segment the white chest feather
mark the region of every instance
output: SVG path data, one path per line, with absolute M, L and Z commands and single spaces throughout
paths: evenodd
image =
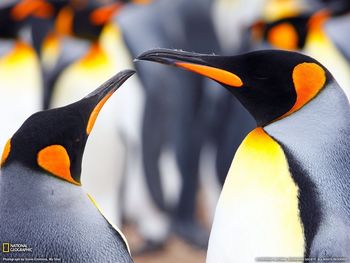
M 291 177 L 285 156 L 280 146 L 259 127 L 249 134 L 240 147 L 235 156 L 218 203 L 209 243 L 207 262 L 256 262 L 257 257 L 304 257 L 304 239 L 302 223 L 299 216 L 298 201 L 298 188 Z

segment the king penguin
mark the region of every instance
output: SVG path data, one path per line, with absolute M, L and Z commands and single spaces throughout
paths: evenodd
M 278 50 L 269 50 L 257 51 L 236 56 L 227 56 L 205 55 L 173 50 L 159 49 L 143 53 L 137 59 L 152 61 L 175 66 L 206 76 L 220 83 L 234 95 L 254 117 L 258 127 L 248 134 L 240 146 L 233 160 L 218 202 L 209 242 L 207 262 L 252 262 L 275 258 L 288 258 L 308 262 L 312 258 L 322 258 L 322 262 L 334 262 L 334 258 L 345 261 L 350 259 L 350 148 L 349 138 L 350 134 L 349 103 L 343 91 L 327 69 L 316 60 L 300 53 Z
M 128 249 L 127 242 L 121 232 L 112 226 L 100 212 L 94 201 L 80 186 L 81 166 L 85 145 L 99 112 L 104 104 L 117 88 L 132 75 L 135 71 L 126 70 L 119 73 L 106 82 L 100 87 L 79 101 L 64 107 L 40 112 L 34 114 L 26 120 L 16 133 L 7 141 L 1 160 L 0 189 L 0 236 L 3 243 L 9 243 L 9 251 L 8 258 L 57 258 L 64 262 L 132 262 Z M 13 252 L 11 244 L 24 244 L 32 251 L 22 252 Z

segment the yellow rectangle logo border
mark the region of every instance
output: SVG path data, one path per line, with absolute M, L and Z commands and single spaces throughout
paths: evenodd
M 9 253 L 10 251 L 10 243 L 3 243 L 2 246 L 2 252 L 5 253 Z

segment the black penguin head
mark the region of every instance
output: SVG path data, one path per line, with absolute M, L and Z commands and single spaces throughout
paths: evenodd
M 250 28 L 251 33 L 253 42 L 261 42 L 263 41 L 276 48 L 291 50 L 301 49 L 304 47 L 308 31 L 307 23 L 308 25 L 309 15 L 299 15 L 297 16 L 284 18 L 271 22 L 266 23 L 262 21 L 259 21 L 253 24 Z
M 91 41 L 95 41 L 98 39 L 103 28 L 112 18 L 116 13 L 123 5 L 122 1 L 117 1 L 113 2 L 109 1 L 94 1 L 88 0 L 86 1 L 70 1 L 70 4 L 61 9 L 57 16 L 55 27 L 57 32 L 64 36 L 66 35 L 80 38 L 85 39 Z
M 173 50 L 161 49 L 148 51 L 142 54 L 136 59 L 143 60 L 153 61 L 172 65 L 189 70 L 208 77 L 220 83 L 236 96 L 252 115 L 255 119 L 258 125 L 263 126 L 293 113 L 302 107 L 317 95 L 331 77 L 330 73 L 320 64 L 315 60 L 309 57 L 299 53 L 279 50 L 270 50 L 258 51 L 236 56 L 227 56 L 205 55 Z
M 60 178 L 75 184 L 80 184 L 81 163 L 86 142 L 101 108 L 107 100 L 135 71 L 126 70 L 119 73 L 106 82 L 100 87 L 79 101 L 64 107 L 39 112 L 34 114 L 27 119 L 20 128 L 7 143 L 1 159 L 1 166 L 6 167 L 12 163 L 17 162 L 32 169 L 39 170 L 44 170 L 49 173 Z

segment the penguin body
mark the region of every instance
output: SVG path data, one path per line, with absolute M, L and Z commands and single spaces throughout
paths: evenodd
M 340 88 L 335 84 L 330 84 L 315 99 L 295 114 L 280 121 L 255 130 L 248 135 L 241 145 L 233 161 L 217 207 L 210 239 L 211 247 L 228 244 L 233 245 L 224 249 L 208 250 L 207 262 L 229 262 L 233 247 L 239 251 L 236 262 L 254 262 L 254 257 L 290 257 L 303 258 L 305 254 L 309 257 L 330 258 L 334 257 L 349 258 L 350 232 L 350 211 L 345 200 L 350 200 L 349 189 L 349 163 L 346 156 L 349 156 L 349 148 L 350 124 L 348 118 L 350 113 L 348 102 Z M 329 110 L 329 98 L 332 98 L 332 111 Z M 334 156 L 344 156 L 340 159 Z
M 101 87 L 79 101 L 65 107 L 39 112 L 28 118 L 16 133 L 7 142 L 1 160 L 0 195 L 3 201 L 0 206 L 0 235 L 3 242 L 15 244 L 25 244 L 33 250 L 29 253 L 15 252 L 8 255 L 12 257 L 26 256 L 35 257 L 59 258 L 63 261 L 76 262 L 132 262 L 126 241 L 121 232 L 114 228 L 101 213 L 93 200 L 80 185 L 81 163 L 85 144 L 101 108 L 106 101 L 112 94 L 126 79 L 132 75 L 134 71 L 123 71 L 105 83 Z
M 350 227 L 349 223 L 350 213 L 349 202 L 350 198 L 349 177 L 349 149 L 350 123 L 348 117 L 350 113 L 348 101 L 336 82 L 330 82 L 316 98 L 294 115 L 277 123 L 266 126 L 265 130 L 282 146 L 289 164 L 290 170 L 296 183 L 300 186 L 299 203 L 305 233 L 307 252 L 312 257 L 343 257 L 349 259 L 350 255 L 348 248 L 350 244 Z M 328 103 L 331 97 L 331 111 Z M 303 144 L 303 151 L 299 148 Z
M 253 262 L 258 257 L 279 257 L 290 256 L 302 258 L 304 254 L 303 228 L 299 218 L 298 203 L 298 188 L 295 184 L 289 172 L 287 160 L 281 147 L 261 128 L 257 128 L 245 138 L 236 154 L 223 188 L 216 210 L 210 238 L 210 247 L 218 247 L 208 251 L 207 262 L 229 262 L 234 252 L 236 262 Z
M 349 120 L 350 106 L 345 94 L 328 70 L 314 59 L 299 53 L 276 50 L 264 50 L 231 57 L 226 56 L 203 55 L 180 51 L 164 50 L 154 50 L 143 53 L 138 59 L 161 62 L 183 68 L 214 79 L 235 95 L 256 120 L 258 127 L 245 138 L 234 158 L 218 203 L 209 242 L 207 262 L 254 262 L 265 259 L 278 258 L 307 262 L 312 258 L 318 258 L 324 262 L 334 262 L 334 258 L 341 260 L 349 260 L 350 224 L 350 179 L 349 146 L 350 126 Z
M 0 197 L 7 202 L 1 202 L 0 209 L 1 213 L 0 217 L 1 225 L 0 230 L 2 243 L 25 244 L 33 251 L 26 253 L 20 252 L 16 253 L 10 252 L 9 257 L 58 258 L 63 261 L 76 262 L 132 262 L 123 238 L 118 231 L 111 226 L 90 200 L 88 195 L 82 188 L 28 169 L 18 164 L 14 164 L 3 170 L 0 179 Z

